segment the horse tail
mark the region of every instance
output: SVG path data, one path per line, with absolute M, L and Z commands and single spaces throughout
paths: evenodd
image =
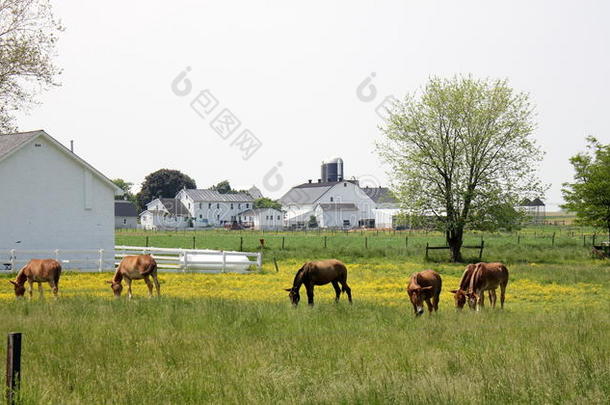
M 142 276 L 146 276 L 150 275 L 155 272 L 156 272 L 157 268 L 157 265 L 154 261 L 150 263 L 146 269 L 142 274 Z
M 59 281 L 62 270 L 61 264 L 58 262 L 56 262 L 54 275 L 53 276 L 56 286 Z

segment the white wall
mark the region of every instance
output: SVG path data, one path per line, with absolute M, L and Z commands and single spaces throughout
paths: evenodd
M 220 226 L 222 222 L 231 223 L 237 219 L 238 215 L 242 212 L 253 208 L 253 202 L 230 202 L 208 201 L 193 201 L 182 189 L 177 196 L 195 219 L 194 224 L 195 227 L 208 226 Z
M 114 189 L 48 141 L 42 138 L 38 138 L 17 152 L 0 162 L 0 249 L 103 249 L 114 252 Z
M 137 218 L 135 217 L 131 217 L 115 216 L 115 228 L 126 228 L 128 229 L 137 228 Z

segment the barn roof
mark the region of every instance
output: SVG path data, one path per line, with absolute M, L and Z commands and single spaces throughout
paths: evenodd
M 159 198 L 159 199 L 165 208 L 170 214 L 178 216 L 190 216 L 188 209 L 184 205 L 179 199 L 171 198 Z
M 394 195 L 389 188 L 383 187 L 364 187 L 362 189 L 366 195 L 372 199 L 376 203 L 397 203 L 398 201 Z
M 230 193 L 222 194 L 217 191 L 208 189 L 185 189 L 184 192 L 194 201 L 227 202 L 253 202 L 254 199 L 249 194 L 243 193 Z
M 276 212 L 281 214 L 281 211 L 278 210 L 274 208 L 257 208 L 255 209 L 249 209 L 238 214 L 239 215 L 256 215 L 262 212 L 267 212 L 265 211 L 271 210 L 276 211 Z
M 6 134 L 0 134 L 0 162 L 12 155 L 31 142 L 40 137 L 43 137 L 53 144 L 68 157 L 71 158 L 89 170 L 114 190 L 115 194 L 119 196 L 124 194 L 124 191 L 114 184 L 111 180 L 85 161 L 48 134 L 43 129 L 34 131 Z
M 123 201 L 117 200 L 114 207 L 115 209 L 115 216 L 122 217 L 137 217 L 138 215 L 137 210 L 135 206 L 132 202 L 128 201 Z

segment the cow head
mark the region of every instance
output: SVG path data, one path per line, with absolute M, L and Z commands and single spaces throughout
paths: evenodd
M 408 292 L 409 297 L 412 304 L 414 308 L 415 314 L 416 316 L 420 316 L 424 313 L 423 302 L 426 297 L 426 294 L 432 290 L 432 286 L 421 287 L 409 287 Z
M 110 280 L 106 282 L 111 285 L 111 288 L 113 291 L 115 298 L 119 298 L 121 294 L 123 287 L 121 283 L 113 280 Z
M 476 309 L 476 306 L 479 299 L 479 295 L 474 292 L 470 291 L 466 293 L 467 301 L 468 299 L 468 304 L 471 309 Z
M 451 293 L 455 294 L 454 295 L 454 299 L 456 308 L 461 310 L 465 306 L 467 299 L 466 293 L 465 291 L 461 289 L 456 289 L 458 290 L 451 290 Z
M 289 288 L 284 290 L 289 292 L 289 298 L 292 304 L 296 306 L 299 303 L 300 299 L 300 295 L 298 290 L 294 288 Z
M 9 281 L 13 286 L 16 297 L 23 297 L 25 293 L 26 290 L 24 284 L 20 284 L 12 280 L 9 280 Z

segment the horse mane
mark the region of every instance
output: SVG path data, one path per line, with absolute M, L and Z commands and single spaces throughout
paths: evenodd
M 120 270 L 120 264 L 117 268 L 112 280 L 113 282 L 117 283 L 121 283 L 123 278 L 123 276 Z
M 481 276 L 482 270 L 485 266 L 481 263 L 478 263 L 472 273 L 470 279 L 470 285 L 468 291 L 470 292 L 474 292 L 475 288 L 475 287 Z
M 293 282 L 293 289 L 295 288 L 299 289 L 301 285 L 303 281 L 302 281 L 306 266 L 307 266 L 307 263 L 306 262 L 296 273 Z
M 468 289 L 472 275 L 473 274 L 475 269 L 476 269 L 476 265 L 472 264 L 469 264 L 464 271 L 459 283 L 459 288 L 464 291 Z
M 19 271 L 16 276 L 15 282 L 20 285 L 23 285 L 27 279 L 27 277 L 25 273 L 25 269 L 27 268 L 27 265 L 22 268 Z

